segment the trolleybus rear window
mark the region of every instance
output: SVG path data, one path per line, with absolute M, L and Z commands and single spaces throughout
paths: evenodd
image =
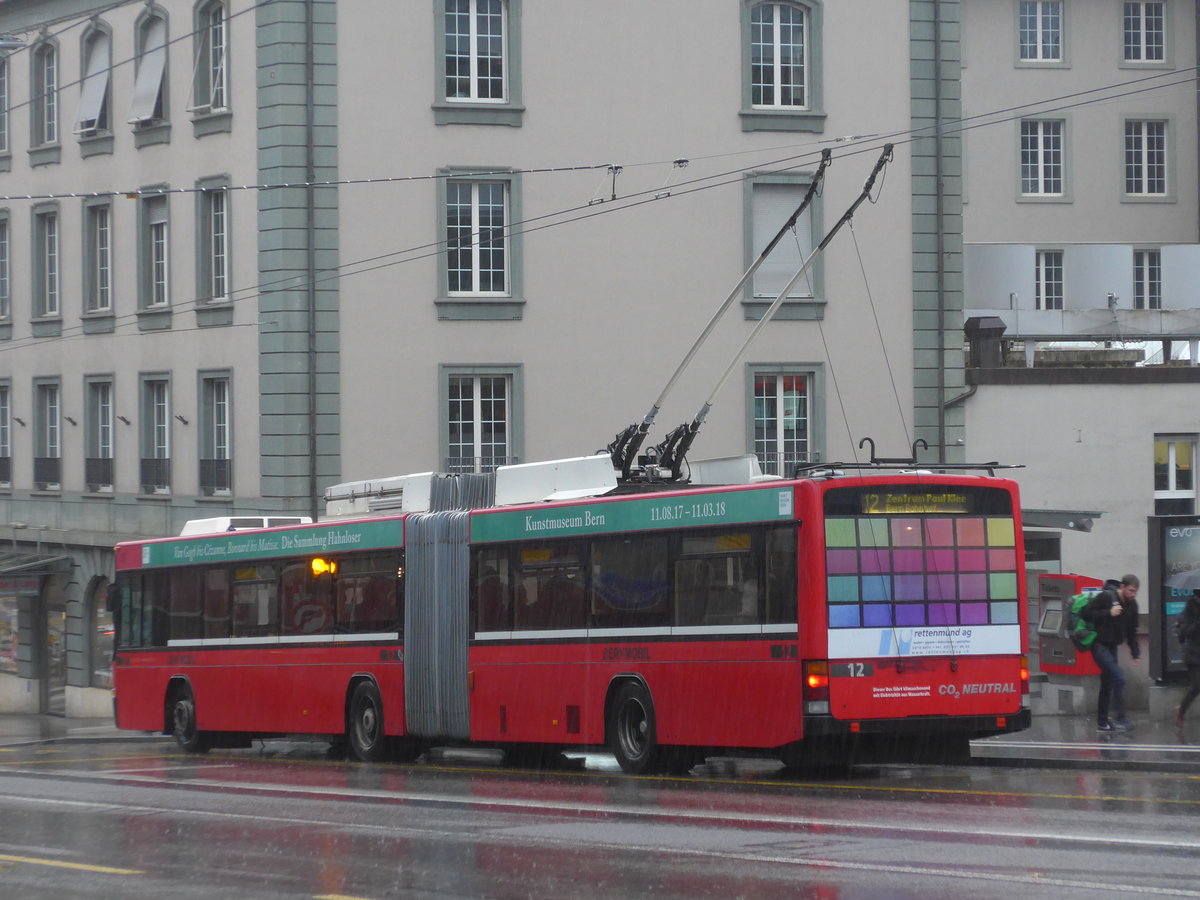
M 846 487 L 828 490 L 825 500 L 828 615 L 830 629 L 880 629 L 881 643 L 896 639 L 890 629 L 929 626 L 970 626 L 1013 625 L 1018 623 L 1018 556 L 1011 493 L 999 487 L 891 485 Z

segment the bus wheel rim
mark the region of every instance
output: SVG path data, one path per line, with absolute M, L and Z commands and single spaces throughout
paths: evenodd
M 372 702 L 364 701 L 360 707 L 356 723 L 356 730 L 360 745 L 367 747 L 373 746 L 377 739 L 378 723 L 377 712 Z
M 631 698 L 626 704 L 622 711 L 620 732 L 619 736 L 627 756 L 633 759 L 640 758 L 646 751 L 648 747 L 648 717 L 645 709 L 642 704 Z
M 195 728 L 194 704 L 190 697 L 182 697 L 176 701 L 174 709 L 174 722 L 176 734 L 180 735 L 186 738 L 190 736 Z

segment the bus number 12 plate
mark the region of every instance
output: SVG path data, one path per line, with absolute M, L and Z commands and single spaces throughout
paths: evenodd
M 831 677 L 868 677 L 874 675 L 874 668 L 873 663 L 855 662 L 843 664 L 834 664 L 830 666 Z

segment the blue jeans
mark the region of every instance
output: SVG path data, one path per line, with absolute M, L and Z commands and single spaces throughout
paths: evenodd
M 1101 671 L 1100 678 L 1097 719 L 1100 724 L 1108 721 L 1110 704 L 1116 716 L 1116 721 L 1123 722 L 1127 720 L 1124 695 L 1125 683 L 1125 676 L 1118 663 L 1117 648 L 1102 644 L 1097 641 L 1092 648 L 1093 657 Z

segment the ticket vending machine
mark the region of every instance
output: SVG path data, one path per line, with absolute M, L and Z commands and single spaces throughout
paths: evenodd
M 1067 634 L 1068 614 L 1072 597 L 1080 593 L 1099 591 L 1103 585 L 1103 580 L 1086 576 L 1071 574 L 1046 574 L 1039 577 L 1039 589 L 1041 604 L 1038 630 L 1040 671 L 1047 673 L 1075 675 L 1098 675 L 1099 671 L 1090 652 L 1077 650 Z

